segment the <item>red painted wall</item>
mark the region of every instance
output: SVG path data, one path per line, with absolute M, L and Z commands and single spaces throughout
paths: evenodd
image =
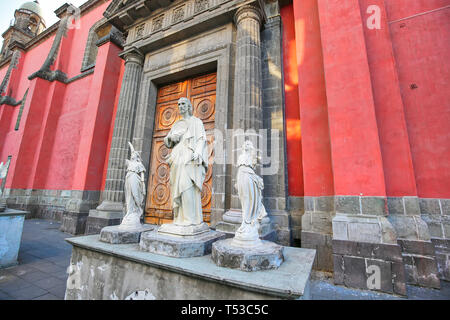
M 289 173 L 294 172 L 297 164 L 297 172 L 303 172 L 303 186 L 305 196 L 325 196 L 334 194 L 333 177 L 331 162 L 331 154 L 328 125 L 327 104 L 322 57 L 322 49 L 317 4 L 315 0 L 306 0 L 304 1 L 296 1 L 291 5 L 282 8 L 281 13 L 284 29 L 295 27 L 295 40 L 296 56 L 289 56 L 290 51 L 284 50 L 284 59 L 294 60 L 297 65 L 297 69 L 284 70 L 285 78 L 298 80 L 297 99 L 300 108 L 301 130 L 301 143 L 295 145 L 295 141 L 288 141 L 288 152 Z M 290 98 L 286 107 L 286 114 L 296 115 L 294 99 L 290 92 L 286 92 L 286 98 Z M 293 194 L 292 190 L 300 190 L 302 181 L 289 178 L 289 189 L 291 195 L 298 195 L 301 193 Z M 293 146 L 301 149 L 302 162 L 290 159 L 291 150 Z M 283 36 L 285 44 L 291 41 L 292 33 L 284 32 Z M 294 82 L 285 80 L 288 85 Z M 296 76 L 290 74 L 295 72 Z
M 360 0 L 360 8 L 367 51 L 378 129 L 382 155 L 387 195 L 395 197 L 404 196 L 417 196 L 416 184 L 405 117 L 403 104 L 395 62 L 386 14 L 384 0 Z M 369 29 L 366 25 L 372 13 L 367 13 L 367 8 L 372 5 L 377 5 L 381 11 L 381 29 Z
M 296 58 L 285 49 L 285 60 L 286 103 L 286 115 L 291 113 L 295 104 L 289 92 L 290 79 L 295 79 L 290 64 L 297 63 L 303 164 L 304 194 L 314 196 L 327 194 L 377 196 L 417 196 L 427 198 L 450 198 L 450 103 L 448 86 L 450 79 L 450 0 L 354 0 L 350 1 L 326 0 L 295 1 L 282 9 L 282 20 L 286 30 L 295 21 Z M 367 9 L 368 5 L 378 5 L 381 10 L 381 30 L 371 30 L 367 28 Z M 302 168 L 289 158 L 289 174 Z M 283 33 L 285 46 L 293 39 L 288 30 Z M 288 141 L 288 158 L 298 145 Z M 290 178 L 289 187 L 294 190 L 300 185 Z M 327 144 L 331 144 L 331 155 L 327 149 Z M 320 190 L 320 185 L 328 191 Z
M 403 101 L 418 193 L 419 197 L 430 198 L 450 198 L 450 101 L 449 97 L 450 71 L 450 0 L 408 1 L 404 0 L 386 0 L 386 5 L 395 58 L 399 77 L 400 88 Z M 413 90 L 412 85 L 418 86 Z
M 14 71 L 10 86 L 13 90 L 13 97 L 20 100 L 27 89 L 29 90 L 19 130 L 14 131 L 19 107 L 0 105 L 0 161 L 5 161 L 9 155 L 13 155 L 6 188 L 21 189 L 86 190 L 100 190 L 102 181 L 108 142 L 117 93 L 121 78 L 122 60 L 117 56 L 121 49 L 111 43 L 104 44 L 100 49 L 94 73 L 68 84 L 47 81 L 39 78 L 28 80 L 28 76 L 37 71 L 46 58 L 54 39 L 54 34 L 22 54 L 19 69 Z M 81 18 L 81 28 L 69 30 L 67 38 L 63 38 L 60 51 L 53 69 L 57 68 L 66 73 L 69 78 L 79 75 L 90 27 L 103 17 L 103 13 L 110 2 L 105 1 L 95 8 L 84 13 Z M 2 76 L 8 66 L 0 71 Z
M 297 53 L 295 35 L 295 23 L 292 5 L 281 8 L 281 14 L 283 18 L 282 28 L 283 40 L 283 63 L 284 71 L 285 103 L 286 132 L 287 146 L 288 176 L 289 195 L 294 196 L 304 196 L 302 156 L 302 139 L 300 113 L 299 99 L 297 63 Z

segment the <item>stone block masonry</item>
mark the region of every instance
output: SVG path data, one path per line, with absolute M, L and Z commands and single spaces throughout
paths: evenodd
M 406 295 L 405 275 L 402 257 L 400 247 L 396 245 L 384 244 L 377 244 L 351 241 L 333 240 L 334 280 L 335 284 L 367 290 L 374 290 L 393 294 Z M 380 277 L 372 283 L 370 277 Z
M 75 235 L 80 234 L 84 234 L 86 219 L 90 209 L 98 204 L 100 191 L 57 190 L 15 189 L 5 189 L 5 196 L 8 208 L 28 211 L 27 218 L 51 219 L 62 223 L 61 230 Z

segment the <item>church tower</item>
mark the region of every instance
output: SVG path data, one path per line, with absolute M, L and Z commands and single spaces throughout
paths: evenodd
M 2 47 L 0 60 L 1 60 L 7 57 L 12 53 L 9 47 L 13 42 L 17 42 L 20 44 L 25 44 L 46 29 L 46 24 L 43 15 L 43 11 L 38 1 L 37 0 L 24 3 L 15 12 L 14 22 L 10 26 L 3 34 L 4 41 Z

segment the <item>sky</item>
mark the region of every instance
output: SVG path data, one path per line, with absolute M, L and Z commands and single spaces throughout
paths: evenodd
M 54 13 L 55 10 L 61 6 L 66 3 L 70 3 L 78 7 L 88 0 L 38 0 L 45 14 L 44 18 L 46 22 L 46 26 L 49 27 L 59 20 Z M 9 26 L 12 19 L 14 19 L 14 14 L 15 10 L 19 8 L 22 4 L 30 1 L 22 0 L 0 0 L 0 34 L 3 34 Z M 0 47 L 3 42 L 3 37 L 0 40 Z

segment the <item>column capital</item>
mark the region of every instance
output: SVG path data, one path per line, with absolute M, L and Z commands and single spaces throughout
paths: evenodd
M 245 19 L 253 19 L 255 20 L 261 25 L 263 18 L 263 13 L 262 13 L 260 8 L 254 5 L 244 5 L 237 10 L 234 17 L 235 24 L 238 25 Z
M 125 64 L 131 63 L 135 63 L 141 66 L 144 64 L 145 55 L 138 49 L 133 47 L 126 50 L 119 55 L 119 56 L 125 60 Z

